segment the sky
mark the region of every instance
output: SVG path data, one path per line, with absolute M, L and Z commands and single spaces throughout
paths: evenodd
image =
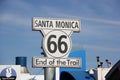
M 4 65 L 15 64 L 15 57 L 18 56 L 26 56 L 27 58 L 27 64 L 29 69 L 32 74 L 36 74 L 40 73 L 40 74 L 44 73 L 42 68 L 38 69 L 32 68 L 32 62 L 31 64 L 32 57 L 37 56 L 41 56 L 42 49 L 41 48 L 43 36 L 42 35 L 39 31 L 32 31 L 32 19 L 33 17 L 52 18 L 75 19 L 80 19 L 81 25 L 81 32 L 79 33 L 72 33 L 71 37 L 72 41 L 72 51 L 83 49 L 86 51 L 86 65 L 87 69 L 89 69 L 97 67 L 96 56 L 100 56 L 100 60 L 104 63 L 104 67 L 106 67 L 105 59 L 107 59 L 113 63 L 113 66 L 120 58 L 120 4 L 119 6 L 120 0 L 0 0 L 0 65 Z

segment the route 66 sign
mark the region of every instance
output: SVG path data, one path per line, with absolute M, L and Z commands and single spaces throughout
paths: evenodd
M 72 45 L 70 37 L 64 32 L 62 31 L 52 30 L 54 31 L 51 31 L 44 37 L 43 42 L 43 48 L 44 50 L 47 54 L 47 56 L 54 57 L 62 57 L 67 56 L 71 49 L 71 45 Z
M 37 18 L 33 18 L 33 23 L 32 30 L 38 30 L 42 32 L 44 38 L 43 39 L 43 48 L 47 57 L 58 58 L 63 58 L 68 56 L 70 52 L 72 46 L 72 42 L 70 36 L 72 32 L 79 32 L 80 30 L 80 24 L 79 20 L 75 20 L 61 19 L 53 19 Z

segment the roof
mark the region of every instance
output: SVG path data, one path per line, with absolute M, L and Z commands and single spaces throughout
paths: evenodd
M 77 58 L 81 59 L 81 67 L 79 68 L 60 68 L 60 71 L 85 71 L 86 69 L 86 57 L 85 50 L 78 50 L 71 52 L 68 57 L 69 58 Z
M 86 72 L 84 71 L 63 71 L 62 73 L 61 71 L 60 80 L 94 80 L 94 78 Z

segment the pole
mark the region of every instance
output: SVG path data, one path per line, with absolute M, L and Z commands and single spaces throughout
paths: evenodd
M 61 68 L 57 67 L 55 69 L 55 80 L 60 80 L 60 69 Z
M 54 80 L 55 76 L 55 68 L 47 68 L 47 66 L 44 70 L 44 77 L 45 79 L 43 80 Z

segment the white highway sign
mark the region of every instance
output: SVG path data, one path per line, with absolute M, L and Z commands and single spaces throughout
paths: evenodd
M 56 67 L 56 70 L 56 79 L 58 80 L 59 80 L 59 78 L 57 79 L 57 78 L 59 75 L 59 71 L 58 70 L 60 69 L 58 68 L 57 67 L 71 67 L 75 68 L 74 67 L 79 68 L 81 67 L 81 60 L 78 58 L 67 58 L 71 50 L 72 46 L 72 42 L 70 37 L 73 31 L 74 32 L 80 32 L 81 29 L 79 28 L 81 27 L 80 24 L 80 20 L 76 19 L 62 19 L 40 18 L 34 17 L 32 20 L 32 30 L 36 30 L 41 32 L 43 36 L 43 41 L 42 39 L 43 43 L 42 42 L 43 46 L 43 49 L 45 54 L 45 58 L 33 57 L 32 63 L 33 61 L 32 65 L 34 68 L 45 67 L 49 67 L 47 68 L 45 68 L 45 73 L 46 75 L 45 80 L 49 79 L 52 80 L 49 75 L 48 75 L 50 71 L 48 70 L 50 69 L 52 72 L 52 68 L 51 70 L 50 67 Z
M 53 30 L 51 31 L 44 37 L 43 42 L 43 48 L 46 53 L 47 56 L 50 57 L 54 57 L 58 58 L 63 57 L 67 57 L 70 52 L 72 45 L 71 39 L 66 33 L 62 31 Z
M 69 54 L 71 50 L 72 46 L 72 42 L 70 36 L 72 33 L 73 32 L 80 32 L 81 28 L 80 30 L 80 21 L 77 19 L 57 19 L 51 18 L 53 19 L 49 18 L 39 18 L 35 17 L 31 20 L 33 21 L 32 26 L 32 30 L 36 30 L 40 31 L 43 35 L 43 47 L 45 54 L 46 57 L 57 58 L 63 58 L 68 57 Z
M 80 30 L 80 21 L 76 19 L 75 20 L 73 19 L 55 19 L 51 18 L 53 19 L 49 18 L 45 19 L 47 18 L 38 18 L 34 17 L 33 20 L 33 22 L 32 27 L 33 25 L 32 29 L 35 30 L 40 30 L 51 29 L 64 30 L 69 30 L 77 32 L 81 31 Z
M 78 68 L 82 67 L 81 63 L 81 59 L 77 58 L 44 58 L 46 57 L 42 58 L 38 57 L 33 57 L 33 61 L 32 59 L 33 64 L 32 62 L 33 67 L 37 68 L 44 67 L 69 67 Z

